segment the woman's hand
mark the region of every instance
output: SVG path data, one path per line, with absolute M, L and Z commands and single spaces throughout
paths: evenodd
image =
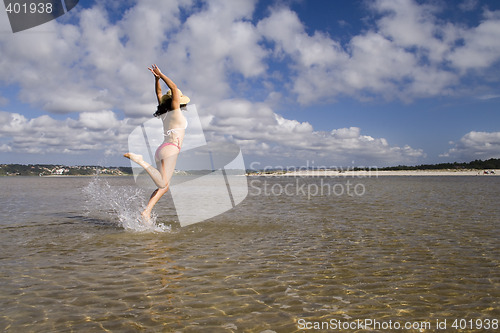
M 153 63 L 152 68 L 147 67 L 149 68 L 148 69 L 152 72 L 156 79 L 160 79 L 162 73 L 158 66 L 155 63 L 154 65 Z

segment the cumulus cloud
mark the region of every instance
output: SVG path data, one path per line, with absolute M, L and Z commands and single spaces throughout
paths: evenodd
M 375 98 L 410 100 L 417 98 L 453 94 L 463 76 L 486 69 L 500 59 L 500 13 L 485 10 L 482 23 L 472 28 L 437 19 L 442 8 L 409 0 L 377 0 L 369 8 L 378 17 L 372 25 L 343 44 L 321 31 L 309 33 L 296 13 L 286 7 L 273 8 L 267 17 L 256 21 L 254 15 L 256 1 L 240 1 L 142 0 L 135 3 L 119 16 L 111 18 L 108 8 L 98 1 L 90 8 L 76 8 L 70 12 L 74 20 L 57 20 L 18 34 L 0 34 L 0 78 L 6 84 L 19 86 L 19 99 L 49 113 L 79 113 L 76 117 L 59 120 L 46 116 L 29 119 L 18 113 L 0 113 L 0 151 L 39 152 L 62 151 L 75 153 L 87 150 L 125 151 L 126 134 L 146 116 L 150 116 L 156 107 L 152 76 L 145 68 L 154 60 L 205 113 L 202 120 L 209 136 L 229 135 L 250 154 L 303 158 L 320 156 L 334 160 L 361 159 L 401 163 L 425 156 L 421 149 L 393 146 L 383 138 L 374 138 L 355 126 L 318 132 L 311 123 L 289 119 L 276 113 L 270 105 L 235 96 L 246 96 L 248 82 L 257 82 L 267 94 L 267 101 L 277 101 L 282 96 L 295 98 L 303 104 L 321 103 L 346 94 L 360 99 Z M 274 61 L 289 65 L 289 72 L 268 73 Z M 0 29 L 9 30 L 6 13 L 0 12 Z M 464 1 L 462 10 L 471 10 L 477 5 L 474 1 Z M 117 115 L 123 113 L 127 118 L 121 121 Z M 0 105 L 9 101 L 0 96 Z
M 229 76 L 240 75 L 247 79 L 256 77 L 264 74 L 267 67 L 264 60 L 268 52 L 259 43 L 261 37 L 256 28 L 249 20 L 255 8 L 255 1 L 231 1 L 218 0 L 208 2 L 201 11 L 193 13 L 185 22 L 179 32 L 171 37 L 166 51 L 168 70 L 182 83 L 188 87 L 187 93 L 196 92 L 196 103 L 203 104 L 210 104 L 224 98 L 231 97 L 232 89 Z
M 439 156 L 457 158 L 463 160 L 488 159 L 491 158 L 500 158 L 500 132 L 481 132 L 471 131 L 463 136 L 458 142 L 450 142 L 454 147 L 447 152 Z
M 463 41 L 463 45 L 455 49 L 449 54 L 448 58 L 454 66 L 463 72 L 470 70 L 475 70 L 487 68 L 500 60 L 500 11 L 493 12 L 485 10 L 484 19 L 478 26 L 468 30 L 463 29 L 460 34 Z
M 419 158 L 425 157 L 425 153 L 420 149 L 415 149 L 409 146 L 399 147 L 390 145 L 385 138 L 376 138 L 362 133 L 360 128 L 355 127 L 335 129 L 328 132 L 315 130 L 310 123 L 287 119 L 276 113 L 267 105 L 263 103 L 252 103 L 246 100 L 238 99 L 236 100 L 226 100 L 214 105 L 213 109 L 226 110 L 227 114 L 218 115 L 210 118 L 205 124 L 204 129 L 211 135 L 210 139 L 215 140 L 221 137 L 232 139 L 241 147 L 246 156 L 255 157 L 262 156 L 292 159 L 298 163 L 302 163 L 306 160 L 321 160 L 332 165 L 348 165 L 353 159 L 360 163 L 380 163 L 380 165 L 389 163 L 413 163 Z
M 321 100 L 330 100 L 339 95 L 347 95 L 363 98 L 377 96 L 388 99 L 397 99 L 408 101 L 418 98 L 453 94 L 460 86 L 461 78 L 470 70 L 481 70 L 489 67 L 500 60 L 500 12 L 485 11 L 483 21 L 476 27 L 467 27 L 438 19 L 438 15 L 443 8 L 429 4 L 420 4 L 412 0 L 380 0 L 370 3 L 371 10 L 380 16 L 373 27 L 354 37 L 344 45 L 317 31 L 310 35 L 305 32 L 305 27 L 294 12 L 285 7 L 280 7 L 272 11 L 270 16 L 258 22 L 258 29 L 266 39 L 274 43 L 274 54 L 277 58 L 288 56 L 292 61 L 290 67 L 296 72 L 292 89 L 300 102 L 306 104 Z
M 102 111 L 97 113 L 85 112 L 80 114 L 79 117 L 80 123 L 85 127 L 92 130 L 104 130 L 117 127 L 120 124 L 115 115 L 112 111 Z
M 235 73 L 245 78 L 267 79 L 268 60 L 270 56 L 281 61 L 291 60 L 290 68 L 296 75 L 282 78 L 292 82 L 291 91 L 302 104 L 333 99 L 340 94 L 362 98 L 377 96 L 408 101 L 417 98 L 452 94 L 467 71 L 486 69 L 500 59 L 500 12 L 484 10 L 482 22 L 478 26 L 468 27 L 437 18 L 443 8 L 410 0 L 376 0 L 368 6 L 379 17 L 372 26 L 343 45 L 320 30 L 309 35 L 297 14 L 287 7 L 274 8 L 269 16 L 255 23 L 251 22 L 256 1 L 209 1 L 198 8 L 192 0 L 174 0 L 162 1 L 144 0 L 136 3 L 115 21 L 111 20 L 106 7 L 99 3 L 90 8 L 75 9 L 78 25 L 62 21 L 53 21 L 22 33 L 1 35 L 0 76 L 8 83 L 18 83 L 21 87 L 23 100 L 54 113 L 85 112 L 119 109 L 131 117 L 146 116 L 154 105 L 151 101 L 151 77 L 144 69 L 152 61 L 157 61 L 190 93 L 200 94 L 198 103 L 208 103 L 231 96 L 234 90 L 231 80 Z M 475 1 L 466 1 L 461 4 L 463 8 L 474 8 Z M 191 13 L 183 23 L 180 19 L 181 9 Z M 274 42 L 272 48 L 264 47 L 263 40 Z
M 99 113 L 82 113 L 79 120 L 68 118 L 64 120 L 58 120 L 46 115 L 30 119 L 20 114 L 0 111 L 0 138 L 3 143 L 0 148 L 4 152 L 10 152 L 36 154 L 55 153 L 80 154 L 95 151 L 107 150 L 112 151 L 114 155 L 122 155 L 127 149 L 127 137 L 134 126 L 130 120 L 117 120 L 115 116 L 111 111 Z
M 191 1 L 186 0 L 158 1 L 144 0 L 127 10 L 118 22 L 112 22 L 106 9 L 100 2 L 89 8 L 76 7 L 71 13 L 75 13 L 78 24 L 56 20 L 20 33 L 12 34 L 0 34 L 0 47 L 2 54 L 0 61 L 0 76 L 6 83 L 19 85 L 22 101 L 52 113 L 95 112 L 112 109 L 123 110 L 128 117 L 139 117 L 151 114 L 154 107 L 154 93 L 151 87 L 151 74 L 146 71 L 151 61 L 160 60 L 163 53 L 163 44 L 168 41 L 168 32 L 179 27 L 179 13 L 182 8 L 191 6 Z M 1 22 L 8 22 L 5 12 L 0 12 Z
M 301 164 L 306 160 L 321 160 L 335 165 L 348 164 L 354 159 L 361 163 L 373 163 L 410 162 L 426 155 L 422 151 L 408 146 L 402 147 L 392 146 L 383 138 L 375 138 L 362 134 L 360 128 L 355 127 L 336 129 L 329 132 L 315 131 L 311 124 L 285 118 L 273 112 L 265 103 L 255 104 L 247 100 L 223 100 L 214 107 L 232 114 L 221 113 L 203 118 L 204 114 L 200 112 L 208 139 L 213 141 L 231 139 L 241 147 L 245 155 L 249 157 L 251 162 L 252 158 L 278 156 L 282 159 L 292 159 Z M 18 113 L 0 112 L 0 151 L 33 154 L 60 153 L 71 154 L 83 154 L 99 152 L 105 155 L 118 157 L 128 150 L 127 143 L 128 135 L 140 122 L 129 119 L 119 120 L 112 111 L 92 112 L 81 113 L 78 120 L 69 118 L 58 120 L 46 115 L 30 119 Z

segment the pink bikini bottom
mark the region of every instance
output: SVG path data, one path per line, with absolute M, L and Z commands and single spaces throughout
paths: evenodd
M 159 154 L 162 148 L 163 148 L 169 145 L 172 145 L 178 148 L 180 152 L 181 148 L 178 144 L 170 142 L 165 142 L 167 143 L 164 143 L 158 147 L 155 153 L 155 160 L 159 161 L 160 159 Z

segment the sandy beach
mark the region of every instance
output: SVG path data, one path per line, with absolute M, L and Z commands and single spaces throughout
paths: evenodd
M 283 172 L 272 172 L 251 174 L 250 176 L 261 176 L 306 177 L 348 177 L 369 178 L 373 178 L 385 176 L 496 176 L 500 175 L 500 170 L 455 170 L 451 169 L 437 170 L 406 170 L 390 171 L 373 169 L 366 171 L 357 171 L 351 170 L 347 171 L 329 170 L 303 170 Z

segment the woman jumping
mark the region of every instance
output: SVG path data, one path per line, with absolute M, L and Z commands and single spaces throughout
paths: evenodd
M 150 198 L 147 206 L 141 215 L 146 222 L 150 222 L 151 212 L 154 206 L 163 195 L 168 191 L 171 178 L 174 172 L 178 154 L 181 148 L 187 124 L 187 120 L 182 113 L 180 107 L 184 106 L 191 100 L 186 96 L 184 96 L 173 81 L 161 72 L 161 71 L 156 65 L 152 65 L 152 68 L 148 68 L 153 74 L 155 78 L 155 88 L 158 101 L 158 111 L 153 115 L 162 119 L 164 131 L 164 142 L 157 149 L 155 155 L 156 168 L 144 161 L 142 155 L 131 153 L 130 152 L 123 155 L 143 167 L 158 187 L 153 193 Z M 163 96 L 160 83 L 160 78 L 165 82 L 170 90 Z

